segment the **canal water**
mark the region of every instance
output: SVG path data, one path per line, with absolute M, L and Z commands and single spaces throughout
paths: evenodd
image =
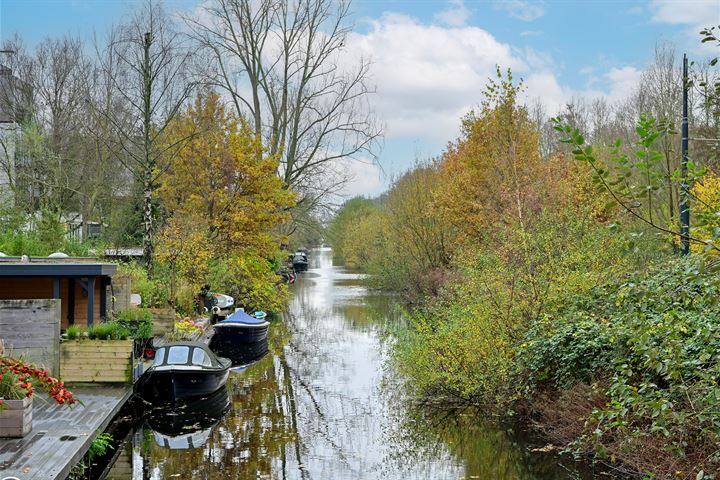
M 581 470 L 569 459 L 539 451 L 543 444 L 533 444 L 519 434 L 483 420 L 477 411 L 431 411 L 413 405 L 387 359 L 392 336 L 388 334 L 400 321 L 391 297 L 365 289 L 359 275 L 333 265 L 330 250 L 313 250 L 309 271 L 300 275 L 294 287 L 288 318 L 271 326 L 270 353 L 255 363 L 232 372 L 226 388 L 212 397 L 182 410 L 151 415 L 129 436 L 107 478 L 119 479 L 399 479 L 558 479 L 593 478 L 592 472 Z

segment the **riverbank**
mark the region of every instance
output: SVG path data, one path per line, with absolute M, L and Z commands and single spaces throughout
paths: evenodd
M 503 329 L 483 329 L 475 309 L 461 304 L 462 297 L 448 295 L 408 314 L 408 330 L 400 336 L 393 357 L 418 394 L 472 404 L 501 415 L 521 416 L 559 449 L 568 449 L 582 455 L 591 455 L 621 473 L 656 478 L 711 478 L 720 471 L 717 453 L 720 389 L 717 385 L 720 329 L 715 320 L 720 313 L 717 298 L 720 287 L 715 264 L 699 256 L 655 265 L 642 272 L 622 276 L 547 307 L 544 313 L 510 336 L 502 338 Z M 503 346 L 502 352 L 490 347 Z

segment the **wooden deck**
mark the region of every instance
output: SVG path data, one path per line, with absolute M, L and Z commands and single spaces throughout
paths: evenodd
M 63 407 L 35 399 L 33 407 L 33 424 L 31 433 L 22 439 L 0 439 L 0 478 L 14 476 L 22 480 L 46 480 L 65 479 L 72 467 L 80 461 L 89 448 L 96 434 L 102 432 L 132 394 L 132 384 L 119 386 L 93 386 L 72 388 L 73 392 L 85 405 L 71 408 Z

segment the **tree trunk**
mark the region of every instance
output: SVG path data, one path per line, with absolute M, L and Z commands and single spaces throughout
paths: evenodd
M 153 162 L 152 145 L 150 134 L 151 124 L 152 120 L 151 116 L 152 108 L 151 102 L 152 92 L 152 80 L 150 60 L 150 50 L 152 42 L 152 34 L 148 31 L 144 36 L 143 91 L 143 109 L 144 151 L 145 159 L 143 173 L 143 259 L 148 275 L 152 277 L 153 255 L 153 240 L 152 236 L 153 232 L 152 189 Z

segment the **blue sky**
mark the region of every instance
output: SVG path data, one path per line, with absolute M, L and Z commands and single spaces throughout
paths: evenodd
M 720 0 L 573 1 L 569 0 L 458 0 L 440 1 L 418 0 L 355 0 L 353 6 L 355 30 L 348 40 L 348 55 L 362 55 L 373 60 L 372 75 L 378 90 L 372 105 L 386 125 L 385 145 L 380 156 L 380 167 L 359 162 L 350 166 L 357 176 L 347 194 L 377 194 L 386 187 L 392 175 L 407 169 L 417 157 L 423 158 L 440 154 L 444 145 L 457 136 L 460 117 L 480 101 L 483 82 L 491 74 L 495 64 L 512 67 L 517 74 L 526 80 L 528 98 L 540 98 L 551 113 L 573 96 L 604 96 L 614 101 L 630 94 L 658 42 L 668 41 L 694 59 L 705 59 L 709 53 L 700 46 L 698 32 L 701 27 L 720 24 Z M 101 33 L 131 8 L 134 2 L 115 0 L 0 0 L 0 39 L 17 32 L 31 45 L 47 35 L 58 35 L 68 32 L 90 38 L 94 32 Z M 196 7 L 198 0 L 172 0 L 166 2 L 171 9 L 186 10 Z

